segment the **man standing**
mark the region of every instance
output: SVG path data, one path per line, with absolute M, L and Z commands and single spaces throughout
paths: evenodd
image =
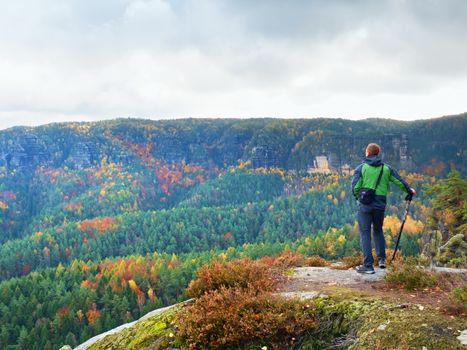
M 364 258 L 363 265 L 357 266 L 357 272 L 362 273 L 371 274 L 375 273 L 373 266 L 373 262 L 371 238 L 371 227 L 373 224 L 373 234 L 378 261 L 380 268 L 385 268 L 385 240 L 382 229 L 386 204 L 386 196 L 388 192 L 390 182 L 394 183 L 403 190 L 407 192 L 407 200 L 412 198 L 416 193 L 398 173 L 388 165 L 382 163 L 380 146 L 374 143 L 370 143 L 366 149 L 364 162 L 355 169 L 354 175 L 352 181 L 352 193 L 358 201 L 358 220 L 360 235 L 360 239 Z

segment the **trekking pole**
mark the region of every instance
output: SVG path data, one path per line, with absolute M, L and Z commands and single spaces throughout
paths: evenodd
M 407 200 L 406 208 L 405 209 L 405 213 L 397 239 L 395 249 L 391 260 L 391 264 L 394 261 L 398 248 L 402 232 L 402 231 L 408 215 L 409 209 L 411 202 L 411 198 Z

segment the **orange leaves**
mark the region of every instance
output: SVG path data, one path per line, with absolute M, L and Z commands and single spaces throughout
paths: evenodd
M 162 183 L 161 188 L 164 193 L 165 194 L 169 194 L 169 188 L 167 184 L 163 184 Z
M 175 253 L 173 253 L 169 262 L 168 265 L 169 268 L 172 268 L 180 264 L 180 262 L 177 257 Z
M 8 204 L 2 201 L 0 201 L 0 209 L 6 210 L 7 208 L 8 210 Z
M 37 232 L 36 232 L 32 235 L 31 235 L 30 239 L 33 241 L 37 241 L 43 236 L 43 232 L 39 231 Z
M 196 174 L 195 181 L 198 181 L 196 182 L 201 183 L 205 182 L 205 179 L 203 175 L 199 174 L 197 176 Z
M 266 293 L 258 294 L 254 291 L 235 288 L 222 288 L 202 296 L 180 312 L 177 316 L 177 322 L 180 330 L 180 334 L 186 341 L 189 348 L 201 348 L 207 344 L 215 348 L 243 348 L 242 344 L 251 341 L 272 342 L 276 344 L 271 348 L 290 348 L 284 344 L 289 344 L 307 332 L 313 329 L 316 323 L 314 308 L 310 307 L 310 301 L 289 300 Z
M 152 288 L 149 288 L 147 294 L 150 300 L 153 301 L 155 300 L 155 294 Z
M 67 203 L 65 204 L 64 205 L 64 209 L 71 211 L 75 211 L 80 212 L 82 208 L 82 205 L 79 203 Z
M 319 267 L 327 266 L 327 261 L 323 258 L 318 255 L 314 255 L 309 257 L 305 260 L 305 264 L 306 266 Z
M 63 317 L 69 314 L 70 310 L 70 306 L 64 306 L 58 309 L 56 314 L 60 317 Z
M 136 283 L 133 279 L 130 279 L 128 282 L 128 284 L 133 291 L 135 292 L 139 291 L 140 293 L 140 291 Z
M 291 267 L 300 266 L 304 263 L 304 258 L 302 254 L 296 252 L 290 251 L 283 251 L 282 253 L 272 256 L 266 256 L 259 259 L 260 262 L 265 264 L 271 266 L 282 269 L 285 269 Z
M 197 183 L 203 183 L 205 180 L 204 170 L 202 166 L 182 163 L 183 164 L 158 164 L 155 170 L 155 174 L 158 181 L 160 187 L 164 194 L 168 195 L 172 192 L 175 185 L 181 185 L 187 187 L 191 186 Z
M 189 164 L 187 164 L 183 163 L 183 172 L 186 173 L 194 173 L 199 172 L 203 170 L 203 167 L 199 165 Z
M 157 163 L 157 159 L 154 158 L 152 154 L 153 149 L 155 144 L 151 143 L 139 144 L 135 144 L 128 142 L 124 142 L 125 146 L 126 146 L 132 150 L 140 160 L 142 162 L 148 165 L 153 165 Z
M 102 218 L 98 218 L 85 220 L 79 223 L 78 224 L 78 229 L 84 232 L 87 232 L 91 230 L 96 231 L 102 234 L 109 230 L 115 230 L 117 226 L 118 222 L 115 218 L 111 217 L 104 217 Z
M 92 325 L 96 322 L 96 321 L 101 315 L 100 311 L 96 309 L 91 309 L 86 312 L 86 316 L 89 324 Z
M 228 231 L 230 232 L 227 232 L 223 235 L 224 239 L 228 239 L 228 238 L 232 237 L 232 232 Z
M 137 304 L 141 306 L 144 302 L 144 294 L 140 289 L 136 283 L 133 279 L 128 280 L 128 284 L 131 290 L 136 294 L 137 298 Z
M 184 186 L 188 187 L 193 185 L 194 183 L 194 182 L 191 178 L 187 177 L 185 178 L 184 179 L 184 183 L 183 181 Z
M 240 348 L 245 342 L 258 340 L 277 343 L 272 348 L 283 348 L 284 343 L 293 343 L 296 338 L 315 327 L 315 316 L 314 309 L 310 307 L 310 302 L 290 300 L 273 295 L 276 280 L 272 270 L 260 262 L 246 259 L 227 262 L 214 262 L 209 265 L 204 265 L 198 272 L 197 279 L 191 282 L 187 294 L 196 298 L 194 302 L 182 310 L 177 316 L 176 322 L 179 328 L 179 333 L 185 340 L 189 348 L 197 348 L 207 344 L 216 348 Z
M 430 175 L 438 176 L 439 175 L 443 172 L 446 166 L 443 162 L 437 159 L 432 159 L 430 164 L 429 164 L 424 167 L 422 172 L 427 174 Z
M 197 278 L 189 283 L 187 290 L 187 295 L 194 297 L 198 297 L 207 292 L 220 288 L 221 286 L 228 287 L 240 287 L 244 288 L 248 287 L 263 291 L 269 291 L 275 288 L 277 281 L 272 276 L 270 268 L 264 264 L 258 261 L 253 261 L 249 259 L 243 259 L 227 262 L 214 261 L 212 264 L 202 266 L 197 273 Z
M 180 184 L 183 174 L 175 165 L 170 166 L 168 165 L 162 165 L 156 169 L 156 177 L 162 190 L 165 194 L 169 194 L 175 184 Z
M 85 280 L 81 282 L 80 286 L 83 287 L 88 287 L 94 290 L 96 290 L 97 286 L 97 283 L 95 282 L 93 282 L 89 280 Z
M 99 264 L 99 271 L 96 275 L 96 281 L 98 282 L 106 276 L 111 276 L 109 283 L 105 285 L 110 285 L 113 291 L 119 291 L 128 285 L 141 299 L 142 297 L 140 287 L 136 284 L 136 280 L 142 280 L 154 283 L 157 281 L 158 277 L 155 271 L 159 270 L 154 266 L 157 265 L 166 264 L 167 262 L 162 263 L 158 260 L 148 258 L 136 257 L 130 257 L 128 258 L 120 259 L 113 261 L 105 260 Z

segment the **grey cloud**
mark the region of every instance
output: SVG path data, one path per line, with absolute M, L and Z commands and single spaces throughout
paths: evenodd
M 77 116 L 168 115 L 227 115 L 261 113 L 269 114 L 280 113 L 302 116 L 320 112 L 327 116 L 341 113 L 344 108 L 355 108 L 346 115 L 366 116 L 381 107 L 398 115 L 404 113 L 403 101 L 412 96 L 420 101 L 418 106 L 428 106 L 418 112 L 425 115 L 429 105 L 434 110 L 462 108 L 462 104 L 445 99 L 455 89 L 464 89 L 467 84 L 467 66 L 463 61 L 467 54 L 467 2 L 462 0 L 389 0 L 385 1 L 303 0 L 286 1 L 272 0 L 98 0 L 25 0 L 4 2 L 0 7 L 0 117 L 12 112 L 62 116 Z M 379 106 L 363 106 L 358 100 L 373 97 Z

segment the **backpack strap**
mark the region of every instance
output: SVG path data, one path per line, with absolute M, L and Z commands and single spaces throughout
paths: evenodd
M 375 186 L 374 190 L 376 191 L 376 189 L 378 186 L 380 182 L 383 172 L 384 167 L 384 163 L 382 163 L 380 172 L 376 183 Z

